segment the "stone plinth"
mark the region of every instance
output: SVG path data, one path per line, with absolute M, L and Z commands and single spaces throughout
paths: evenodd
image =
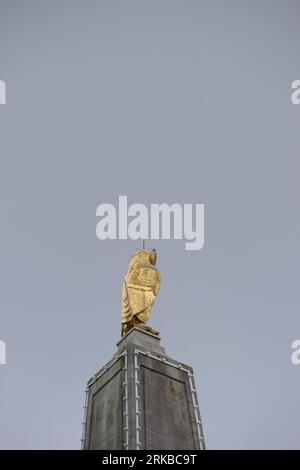
M 83 433 L 82 449 L 119 449 L 130 450 L 134 449 L 177 450 L 204 449 L 205 445 L 192 368 L 169 358 L 165 350 L 160 344 L 160 338 L 137 328 L 134 328 L 117 343 L 118 350 L 113 359 L 102 368 L 87 384 L 86 409 Z

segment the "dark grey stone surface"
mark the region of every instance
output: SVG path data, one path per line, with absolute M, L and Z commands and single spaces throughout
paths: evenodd
M 85 448 L 92 449 L 122 449 L 122 381 L 124 362 L 124 358 L 120 357 L 116 362 L 95 380 L 93 380 L 88 388 L 88 397 L 86 421 Z
M 160 338 L 135 328 L 118 342 L 118 351 L 110 362 L 103 368 L 88 382 L 86 414 L 83 437 L 83 449 L 155 449 L 159 450 L 184 449 L 204 449 L 205 445 L 192 368 L 169 358 L 165 350 L 160 345 Z

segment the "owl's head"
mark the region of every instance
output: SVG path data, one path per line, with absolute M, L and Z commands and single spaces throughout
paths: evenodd
M 153 250 L 140 250 L 135 253 L 130 257 L 129 264 L 129 269 L 135 268 L 134 267 L 138 264 L 149 263 L 155 266 L 157 258 L 156 249 L 151 249 Z

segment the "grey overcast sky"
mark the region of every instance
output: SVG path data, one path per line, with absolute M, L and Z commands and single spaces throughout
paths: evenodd
M 194 367 L 206 442 L 209 449 L 300 448 L 299 428 L 300 410 L 300 367 L 291 363 L 291 342 L 300 337 L 299 298 L 299 195 L 300 106 L 291 104 L 291 82 L 300 78 L 300 1 L 256 0 L 151 0 L 71 0 L 0 0 L 0 77 L 7 85 L 7 105 L 0 105 L 0 174 L 1 254 L 0 339 L 7 343 L 7 365 L 0 367 L 0 448 L 5 449 L 79 449 L 85 382 L 114 355 L 120 331 L 120 300 L 122 283 L 129 257 L 140 243 L 132 241 L 99 241 L 95 234 L 97 205 L 103 202 L 117 204 L 118 195 L 127 195 L 130 203 L 205 203 L 205 248 L 199 252 L 185 251 L 183 241 L 156 241 L 148 244 L 157 248 L 162 284 L 150 324 L 161 331 L 163 344 L 171 357 Z

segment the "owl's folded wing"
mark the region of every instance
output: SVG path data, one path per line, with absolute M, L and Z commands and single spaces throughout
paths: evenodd
M 154 302 L 160 286 L 160 275 L 158 270 L 153 266 L 149 264 L 138 268 L 129 273 L 126 280 L 126 285 L 127 295 L 132 313 L 132 315 L 136 315 L 152 305 Z
M 122 301 L 121 320 L 122 324 L 125 323 L 127 323 L 131 321 L 133 316 L 132 311 L 130 305 L 128 293 L 126 286 L 126 285 L 125 281 L 123 284 L 122 293 Z

